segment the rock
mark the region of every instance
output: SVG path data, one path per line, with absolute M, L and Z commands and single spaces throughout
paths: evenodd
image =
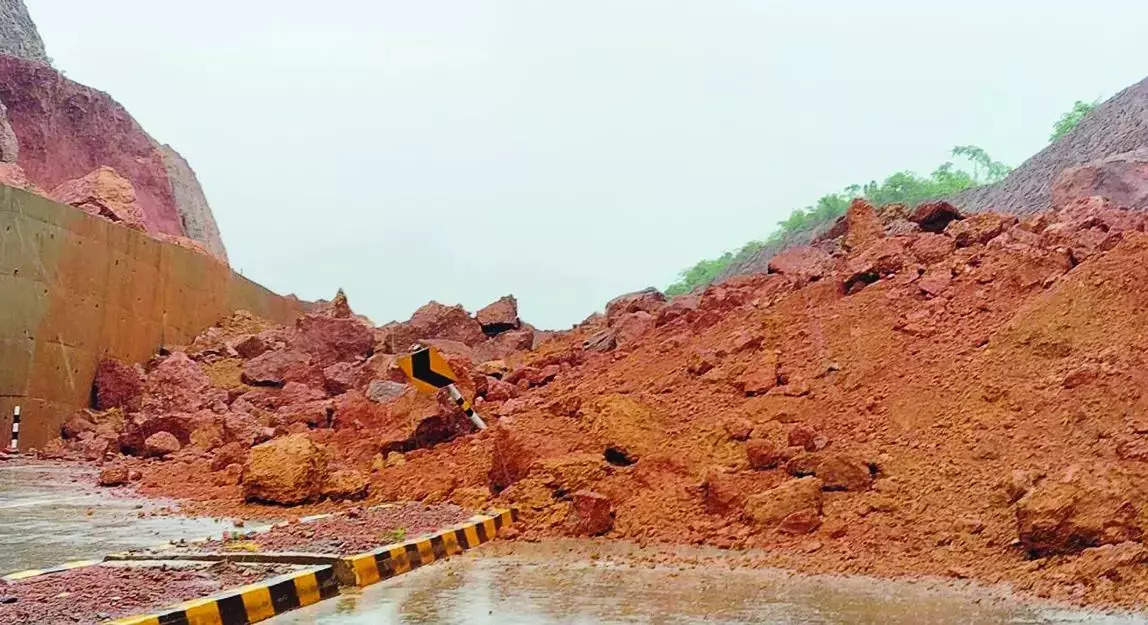
M 806 426 L 797 426 L 790 431 L 787 436 L 787 442 L 790 447 L 799 447 L 804 449 L 809 452 L 814 452 L 822 450 L 828 446 L 829 442 L 828 438 L 812 429 Z
M 1051 193 L 1053 210 L 1062 210 L 1071 206 L 1076 200 L 1092 196 L 1105 196 L 1118 205 L 1135 210 L 1148 209 L 1148 149 L 1140 148 L 1133 151 L 1120 153 L 1062 170 L 1052 183 Z
M 703 375 L 714 368 L 718 360 L 715 353 L 709 350 L 692 350 L 687 358 L 686 367 L 688 372 L 694 375 Z
M 487 389 L 483 397 L 488 401 L 505 401 L 513 398 L 517 396 L 518 392 L 515 386 L 501 380 L 494 378 L 487 378 Z
M 92 461 L 102 460 L 107 454 L 115 452 L 118 448 L 114 440 L 111 439 L 110 436 L 96 436 L 85 441 L 80 444 L 81 453 L 84 459 Z
M 217 401 L 225 401 L 227 397 L 226 391 L 212 387 L 210 379 L 198 363 L 189 358 L 185 353 L 176 351 L 165 358 L 146 376 L 145 392 L 142 402 L 143 411 L 150 414 L 160 414 L 174 412 L 194 412 L 205 406 L 210 406 Z
M 853 457 L 838 454 L 828 456 L 818 461 L 813 473 L 823 482 L 823 487 L 827 490 L 836 490 L 857 491 L 866 490 L 872 485 L 873 479 L 868 465 L 860 460 Z
M 909 246 L 909 251 L 918 262 L 928 265 L 941 261 L 948 257 L 954 252 L 956 245 L 952 238 L 943 234 L 923 232 L 913 238 Z
M 10 162 L 0 162 L 0 184 L 29 191 L 45 197 L 49 194 L 38 187 L 29 180 L 25 171 L 17 164 Z M 2 127 L 0 127 L 0 132 L 2 132 Z M 1 145 L 0 150 L 4 150 Z
M 753 424 L 746 419 L 742 418 L 730 418 L 723 423 L 723 427 L 728 435 L 732 440 L 745 441 L 750 438 L 753 428 Z
M 267 336 L 260 334 L 248 334 L 240 337 L 232 342 L 231 346 L 238 356 L 244 359 L 253 359 L 273 348 L 273 347 Z
M 573 525 L 571 531 L 574 535 L 593 536 L 604 534 L 612 528 L 614 520 L 614 515 L 610 499 L 604 495 L 590 490 L 580 490 L 572 494 Z
M 242 485 L 245 499 L 279 504 L 290 505 L 316 501 L 321 494 L 327 471 L 327 455 L 324 448 L 312 442 L 306 434 L 294 434 L 252 447 L 248 459 L 243 468 Z
M 842 244 L 846 250 L 859 251 L 871 245 L 884 236 L 884 230 L 872 205 L 864 199 L 854 198 L 851 203 L 845 215 L 846 232 L 843 237 Z
M 1091 586 L 1106 580 L 1119 582 L 1138 573 L 1148 561 L 1148 548 L 1137 542 L 1128 542 L 1116 543 L 1083 550 L 1071 563 L 1071 577 L 1075 582 Z
M 369 357 L 375 349 L 375 335 L 372 327 L 356 318 L 331 316 L 320 314 L 308 314 L 296 320 L 295 330 L 296 334 L 295 347 L 311 356 L 313 364 L 324 367 L 337 362 L 352 361 Z
M 240 442 L 229 442 L 215 449 L 209 466 L 212 471 L 220 471 L 225 469 L 231 465 L 244 465 L 247 460 L 250 445 L 245 445 Z
M 748 396 L 762 395 L 777 386 L 778 380 L 778 373 L 777 354 L 773 352 L 765 352 L 748 366 L 744 372 L 733 382 L 734 387 Z
M 335 296 L 328 307 L 324 312 L 330 316 L 338 318 L 351 318 L 353 314 L 346 295 L 342 288 L 338 288 Z
M 475 316 L 483 331 L 488 336 L 494 336 L 501 333 L 518 328 L 520 324 L 516 299 L 512 294 L 502 297 L 478 311 Z
M 430 338 L 446 339 L 460 342 L 468 346 L 475 346 L 488 338 L 483 332 L 480 323 L 471 317 L 461 306 L 449 307 L 432 301 L 417 309 L 409 321 L 402 323 L 391 323 L 379 328 L 378 337 L 379 349 L 389 353 L 401 353 L 407 351 L 413 343 Z
M 68 459 L 71 455 L 70 451 L 64 441 L 58 438 L 53 438 L 43 445 L 37 452 L 37 457 L 41 459 Z
M 96 410 L 106 410 L 112 408 L 122 408 L 128 411 L 136 411 L 140 410 L 145 378 L 143 371 L 137 366 L 130 365 L 111 358 L 102 358 L 97 366 L 93 386 Z
M 323 369 L 324 388 L 332 395 L 337 395 L 345 392 L 355 386 L 357 375 L 357 371 L 354 365 L 349 362 L 338 362 Z
M 685 294 L 676 296 L 665 305 L 660 308 L 657 315 L 657 326 L 664 325 L 680 317 L 688 317 L 689 314 L 697 311 L 700 305 L 701 298 L 696 295 Z
M 350 500 L 360 500 L 367 496 L 370 484 L 367 475 L 357 470 L 339 470 L 331 473 L 323 484 L 321 492 L 322 496 L 333 501 Z
M 811 533 L 817 529 L 821 524 L 821 517 L 819 511 L 812 508 L 805 508 L 792 513 L 785 517 L 777 527 L 778 531 L 784 533 L 798 535 Z
M 114 464 L 103 467 L 100 471 L 98 477 L 98 485 L 108 487 L 120 486 L 129 482 L 129 472 L 127 467 L 121 464 Z
M 607 329 L 598 332 L 592 335 L 583 342 L 583 349 L 589 351 L 604 352 L 612 350 L 616 347 L 616 335 L 613 330 Z
M 977 213 L 963 219 L 950 222 L 943 231 L 953 239 L 956 247 L 965 247 L 976 244 L 985 244 L 1000 234 L 1008 227 L 1016 223 L 1016 218 L 992 213 Z
M 230 411 L 222 416 L 222 422 L 225 440 L 239 444 L 245 449 L 268 438 L 265 434 L 262 427 L 254 417 L 244 412 Z
M 181 445 L 188 443 L 193 426 L 191 416 L 186 413 L 169 413 L 159 416 L 151 416 L 144 414 L 134 414 L 124 423 L 117 441 L 125 454 L 146 455 L 147 451 L 146 440 L 155 433 L 166 432 L 174 436 Z
M 161 431 L 147 437 L 144 442 L 144 455 L 150 457 L 164 457 L 180 450 L 182 446 L 179 440 L 171 433 L 165 431 Z
M 819 518 L 822 510 L 822 481 L 814 477 L 804 477 L 787 481 L 764 492 L 752 495 L 747 498 L 745 508 L 747 517 L 757 524 L 764 527 L 777 527 L 796 513 L 804 513 L 806 519 L 811 515 Z M 798 530 L 802 525 L 802 518 L 798 517 L 787 523 L 787 531 Z M 811 531 L 817 527 L 818 522 L 806 531 Z M 810 525 L 809 521 L 805 520 L 805 526 Z
M 918 288 L 923 292 L 929 295 L 936 296 L 943 292 L 952 283 L 952 270 L 947 266 L 942 263 L 928 268 L 922 276 L 918 279 L 917 284 Z
M 259 386 L 279 386 L 289 379 L 297 379 L 305 376 L 307 371 L 311 368 L 311 356 L 300 350 L 279 350 L 266 352 L 244 364 L 242 375 L 243 383 Z
M 1035 556 L 1076 552 L 1089 547 L 1141 540 L 1143 531 L 1138 522 L 1138 511 L 1127 484 L 1100 471 L 1092 472 L 1081 471 L 1067 481 L 1044 481 L 1034 487 L 1016 503 L 1016 514 L 1018 538 L 1025 549 Z
M 821 460 L 820 457 L 799 447 L 790 447 L 794 452 L 786 463 L 785 468 L 787 473 L 795 477 L 810 476 L 815 475 L 817 467 Z
M 899 271 L 903 268 L 906 260 L 906 251 L 901 243 L 895 239 L 886 238 L 875 244 L 847 262 L 841 289 L 847 294 L 856 292 L 868 284 Z
M 615 320 L 613 329 L 615 333 L 616 344 L 620 347 L 624 347 L 634 344 L 639 337 L 655 329 L 657 322 L 653 315 L 643 310 L 629 313 L 622 314 Z
M 397 399 L 403 395 L 409 387 L 407 384 L 400 383 L 388 380 L 380 380 L 376 379 L 371 381 L 367 388 L 366 397 L 372 401 L 379 403 L 388 403 Z
M 910 216 L 909 220 L 919 225 L 921 229 L 928 232 L 939 233 L 944 231 L 951 221 L 963 219 L 963 215 L 957 208 L 945 201 L 937 201 L 919 204 Z
M 89 432 L 94 431 L 96 426 L 90 418 L 90 414 L 85 410 L 81 410 L 69 417 L 61 427 L 61 436 L 65 439 L 77 439 L 85 432 Z
M 281 407 L 309 403 L 325 399 L 328 394 L 323 390 L 311 387 L 306 384 L 295 381 L 290 381 L 285 384 L 280 392 L 275 399 L 275 404 Z
M 653 286 L 645 289 L 621 295 L 609 301 L 606 306 L 605 314 L 609 325 L 613 326 L 615 321 L 623 315 L 641 311 L 656 316 L 666 301 L 665 296 Z
M 744 494 L 730 475 L 712 468 L 707 474 L 702 484 L 704 506 L 707 513 L 724 515 L 742 507 L 745 501 Z
M 1014 503 L 1026 494 L 1039 480 L 1042 476 L 1034 471 L 1024 470 L 1012 470 L 1009 475 L 1004 481 L 1003 487 L 1009 504 Z
M 502 360 L 517 352 L 530 351 L 533 347 L 535 340 L 535 331 L 527 329 L 503 331 L 486 341 L 475 346 L 472 353 L 472 360 L 480 362 L 495 360 Z
M 802 283 L 818 280 L 833 270 L 833 259 L 829 254 L 819 248 L 810 246 L 796 246 L 781 251 L 770 259 L 767 266 L 767 272 L 794 277 Z
M 64 182 L 53 189 L 50 194 L 51 199 L 61 203 L 74 206 L 90 214 L 99 216 L 139 230 L 145 230 L 143 211 L 137 203 L 135 190 L 131 182 L 120 175 L 110 167 L 102 166 L 80 178 Z
M 745 449 L 750 468 L 757 470 L 766 470 L 776 468 L 789 460 L 793 456 L 789 448 L 780 448 L 768 440 L 762 439 L 750 439 L 746 444 Z

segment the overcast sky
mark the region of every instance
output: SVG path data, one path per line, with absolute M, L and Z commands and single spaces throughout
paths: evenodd
M 651 285 L 665 287 L 683 267 L 769 233 L 775 222 L 827 192 L 909 168 L 925 173 L 947 158 L 952 145 L 974 143 L 1014 166 L 1046 143 L 1052 122 L 1076 100 L 1110 96 L 1148 74 L 1144 51 L 1148 2 L 1126 2 L 718 1 L 650 1 L 208 0 L 176 3 L 151 0 L 26 0 L 56 66 L 71 78 L 109 92 L 158 140 L 174 145 L 192 164 L 209 198 L 234 267 L 275 291 L 327 299 L 342 285 L 355 309 L 378 322 L 405 318 L 430 298 L 474 310 L 508 292 L 518 296 L 521 317 L 543 327 L 565 327 L 582 319 L 617 294 Z

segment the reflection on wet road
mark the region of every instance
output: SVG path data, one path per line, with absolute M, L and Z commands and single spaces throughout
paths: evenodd
M 9 461 L 0 465 L 0 574 L 25 569 L 52 566 L 71 560 L 99 557 L 109 552 L 150 545 L 177 538 L 195 538 L 218 533 L 230 527 L 230 523 L 208 519 L 139 516 L 140 512 L 161 507 L 157 503 L 115 496 L 94 486 L 93 470 L 55 465 L 14 463 Z
M 1060 624 L 1121 625 L 1148 622 L 1140 617 L 1100 615 L 1026 607 L 979 593 L 932 589 L 920 584 L 880 582 L 871 579 L 791 576 L 772 571 L 645 568 L 592 564 L 582 555 L 563 556 L 561 552 L 522 544 L 513 555 L 467 555 L 432 565 L 384 583 L 273 619 L 273 625 L 488 624 L 587 624 L 591 623 L 720 624 L 766 623 L 782 625 L 987 625 Z

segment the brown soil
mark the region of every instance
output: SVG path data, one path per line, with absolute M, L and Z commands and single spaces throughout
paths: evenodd
M 159 566 L 137 567 L 118 567 L 98 566 L 51 574 L 14 583 L 0 586 L 0 598 L 9 602 L 0 602 L 0 621 L 8 625 L 31 625 L 49 623 L 95 624 L 111 618 L 123 617 L 163 609 L 181 602 L 210 595 L 289 572 L 290 567 L 278 566 L 249 567 L 223 563 L 204 566 L 176 567 Z
M 212 552 L 257 548 L 265 552 L 297 552 L 352 555 L 369 551 L 391 543 L 403 540 L 459 523 L 469 518 L 472 514 L 455 505 L 427 505 L 416 503 L 398 503 L 368 510 L 355 509 L 339 516 L 305 523 L 293 523 L 264 532 L 253 534 L 230 540 L 213 540 L 197 546 L 197 550 Z

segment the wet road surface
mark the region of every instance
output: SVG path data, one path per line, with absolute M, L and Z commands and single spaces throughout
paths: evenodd
M 0 575 L 23 569 L 50 567 L 71 560 L 94 558 L 131 547 L 147 546 L 173 539 L 204 537 L 231 528 L 230 522 L 208 519 L 150 516 L 140 518 L 138 513 L 161 508 L 161 503 L 113 495 L 113 491 L 95 487 L 94 470 L 58 465 L 6 461 L 0 464 Z
M 272 619 L 272 625 L 496 624 L 587 624 L 591 623 L 720 624 L 766 623 L 782 625 L 1004 625 L 1059 624 L 1117 625 L 1148 623 L 1143 617 L 1092 614 L 1025 606 L 981 592 L 931 587 L 924 584 L 881 582 L 866 578 L 804 577 L 763 570 L 686 570 L 594 564 L 583 555 L 570 555 L 530 545 L 520 545 L 510 555 L 471 553 L 431 565 L 386 582 Z

